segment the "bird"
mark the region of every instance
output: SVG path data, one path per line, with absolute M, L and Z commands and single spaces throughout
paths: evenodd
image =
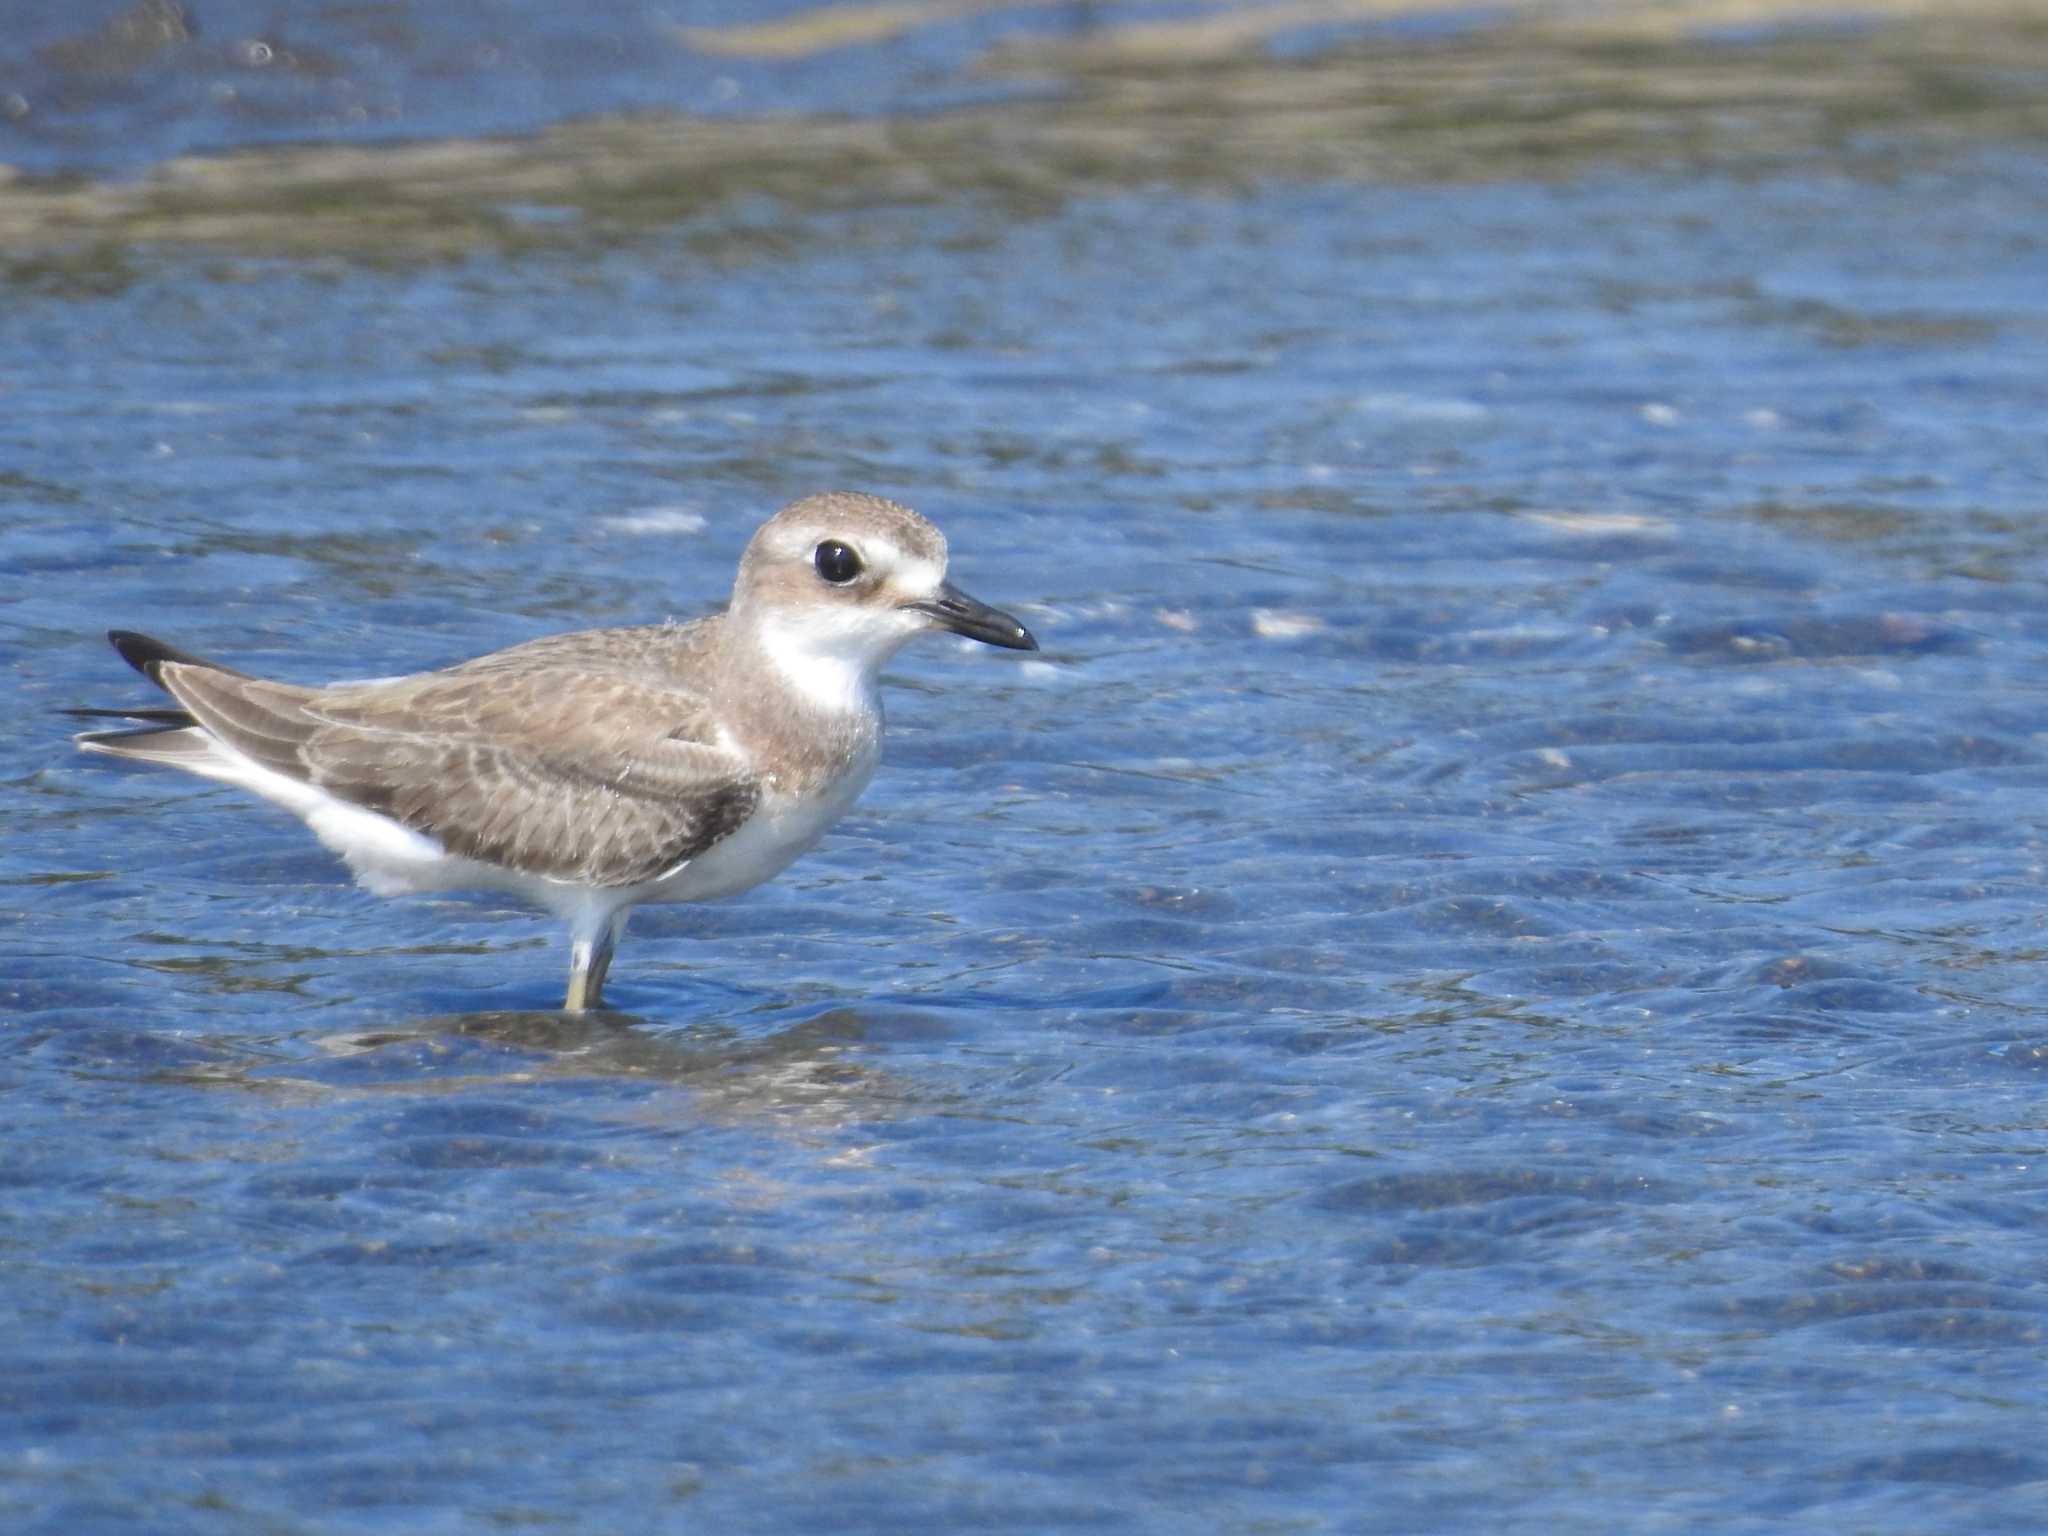
M 117 653 L 170 696 L 175 707 L 72 710 L 130 724 L 76 735 L 79 749 L 172 768 L 244 788 L 295 813 L 374 895 L 474 890 L 510 893 L 565 921 L 571 946 L 565 1012 L 599 1009 L 613 956 L 634 906 L 734 896 L 774 876 L 820 839 L 864 790 L 879 760 L 883 722 L 878 674 L 904 644 L 926 631 L 947 631 L 1001 648 L 1035 652 L 1038 642 L 1016 618 L 965 594 L 947 579 L 947 541 L 911 508 L 872 494 L 831 490 L 798 498 L 763 522 L 745 548 L 727 607 L 703 618 L 547 635 L 449 667 L 394 678 L 307 686 L 255 677 L 128 629 L 108 632 Z

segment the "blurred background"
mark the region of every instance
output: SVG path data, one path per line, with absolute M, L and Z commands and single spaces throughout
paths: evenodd
M 415 0 L 16 0 L 0 20 L 0 884 L 0 1312 L 0 1524 L 19 1532 L 879 1531 L 2038 1531 L 2048 1482 L 2042 763 L 2048 736 L 2048 9 L 2018 0 L 1273 0 L 1269 3 L 430 4 Z M 1032 625 L 1037 658 L 933 641 L 898 658 L 884 767 L 848 821 L 782 879 L 732 902 L 637 915 L 598 1019 L 553 1014 L 564 959 L 553 923 L 491 897 L 375 902 L 287 816 L 215 786 L 80 757 L 61 708 L 151 701 L 101 636 L 134 627 L 248 670 L 307 683 L 441 666 L 542 632 L 707 612 L 755 524 L 787 499 L 833 485 L 898 496 L 947 530 L 960 584 Z

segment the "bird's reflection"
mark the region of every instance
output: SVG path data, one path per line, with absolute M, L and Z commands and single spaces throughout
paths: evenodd
M 829 1126 L 930 1108 L 940 1096 L 858 1058 L 876 1040 L 930 1035 L 945 1028 L 942 1013 L 884 1007 L 834 1006 L 763 1033 L 758 1005 L 743 1014 L 670 1027 L 620 1012 L 502 1011 L 440 1015 L 365 1029 L 298 1037 L 289 1058 L 252 1059 L 240 1052 L 195 1071 L 187 1066 L 175 1076 L 295 1098 L 450 1095 L 577 1078 L 631 1078 L 687 1092 L 691 1108 L 660 1113 L 772 1118 L 785 1125 Z

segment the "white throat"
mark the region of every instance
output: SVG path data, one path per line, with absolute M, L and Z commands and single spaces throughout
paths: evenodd
M 879 708 L 878 681 L 881 668 L 909 635 L 835 622 L 797 618 L 785 613 L 757 628 L 759 647 L 782 682 L 818 711 L 833 715 L 871 714 Z

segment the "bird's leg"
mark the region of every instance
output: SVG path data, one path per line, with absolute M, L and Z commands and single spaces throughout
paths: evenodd
M 622 909 L 601 920 L 594 930 L 572 932 L 570 976 L 563 1010 L 569 1012 L 581 1012 L 602 1006 L 602 990 L 617 944 L 624 930 L 630 909 Z
M 602 1006 L 602 988 L 615 947 L 616 933 L 608 922 L 593 935 L 572 937 L 570 974 L 563 1009 L 568 1012 L 578 1013 Z

